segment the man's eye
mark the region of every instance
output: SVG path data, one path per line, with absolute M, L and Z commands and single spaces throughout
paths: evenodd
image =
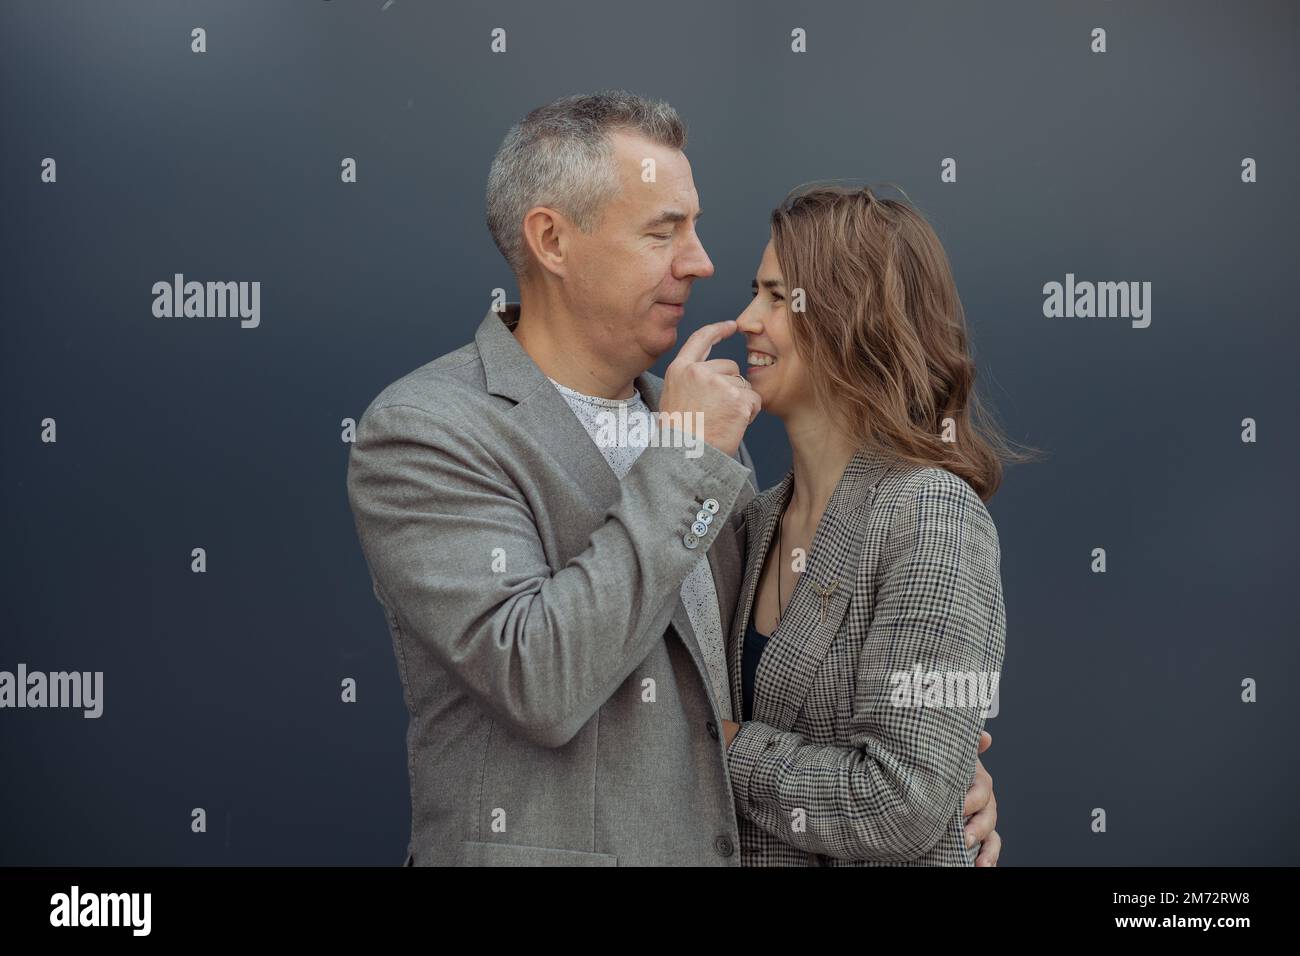
M 665 240 L 671 238 L 671 234 L 650 234 L 655 238 Z

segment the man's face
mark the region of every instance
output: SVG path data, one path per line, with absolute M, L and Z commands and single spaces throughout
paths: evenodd
M 569 255 L 570 271 L 565 275 L 564 290 L 573 313 L 586 319 L 593 340 L 603 354 L 621 356 L 627 364 L 647 368 L 660 356 L 673 347 L 693 280 L 713 275 L 714 268 L 694 229 L 700 210 L 689 163 L 684 153 L 629 133 L 614 133 L 610 139 L 621 184 L 620 193 L 606 204 L 591 235 L 570 229 Z M 654 160 L 654 182 L 642 179 L 647 160 Z

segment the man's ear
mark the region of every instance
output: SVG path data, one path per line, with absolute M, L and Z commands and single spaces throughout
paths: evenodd
M 567 238 L 572 225 L 563 214 L 549 207 L 537 206 L 526 212 L 523 222 L 523 238 L 535 261 L 544 269 L 558 276 L 564 276 L 567 270 Z

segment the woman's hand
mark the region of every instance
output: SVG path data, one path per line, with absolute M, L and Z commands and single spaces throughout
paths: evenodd
M 722 723 L 725 737 L 725 746 L 729 748 L 734 738 L 738 733 L 740 729 L 740 724 L 735 722 L 729 721 L 724 719 Z
M 977 758 L 974 777 L 963 806 L 963 814 L 968 817 L 965 829 L 967 848 L 978 842 L 984 843 L 975 862 L 975 866 L 996 866 L 1002 845 L 1001 839 L 994 829 L 996 821 L 996 800 L 993 792 L 991 776 Z M 991 744 L 991 734 L 982 730 L 977 753 L 983 753 Z

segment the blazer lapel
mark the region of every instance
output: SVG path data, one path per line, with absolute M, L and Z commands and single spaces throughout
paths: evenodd
M 618 495 L 619 482 L 599 449 L 564 398 L 514 337 L 512 331 L 519 319 L 519 304 L 510 303 L 502 314 L 490 310 L 480 325 L 475 337 L 483 366 L 488 391 L 519 403 L 515 411 L 531 434 L 553 436 L 554 446 L 565 451 L 555 457 L 577 485 L 589 492 L 585 500 L 585 515 L 594 526 Z
M 821 664 L 840 629 L 853 595 L 876 484 L 889 469 L 890 459 L 871 450 L 857 452 L 846 467 L 816 529 L 804 567 L 780 621 L 763 654 L 755 678 L 753 718 L 781 729 L 792 728 Z M 743 689 L 740 684 L 744 634 L 751 613 L 759 575 L 793 486 L 793 471 L 754 512 L 754 532 L 747 535 L 748 548 L 743 596 L 744 614 L 737 613 L 730 664 L 734 687 L 733 696 L 738 714 Z
M 743 694 L 742 677 L 743 641 L 751 614 L 760 572 L 773 537 L 778 517 L 788 499 L 793 480 L 793 472 L 789 471 L 779 484 L 750 501 L 742 512 L 741 531 L 745 545 L 744 573 L 737 605 L 727 642 L 730 685 L 734 715 L 737 720 L 743 713 Z

